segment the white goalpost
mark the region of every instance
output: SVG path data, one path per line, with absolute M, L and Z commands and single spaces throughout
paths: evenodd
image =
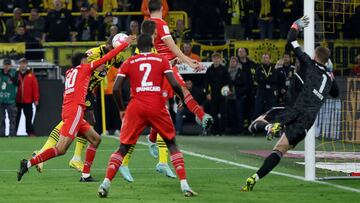
M 304 15 L 308 16 L 310 21 L 309 25 L 308 27 L 304 29 L 304 50 L 309 56 L 313 56 L 314 53 L 315 43 L 315 0 L 304 0 Z M 309 130 L 305 139 L 305 180 L 310 181 L 314 181 L 316 177 L 315 160 L 315 129 L 314 125 L 313 125 L 310 130 Z

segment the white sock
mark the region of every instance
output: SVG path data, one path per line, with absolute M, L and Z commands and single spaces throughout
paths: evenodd
M 181 180 L 180 181 L 182 191 L 184 189 L 190 189 L 190 185 L 189 187 L 187 180 L 185 179 Z
M 268 124 L 265 126 L 265 130 L 268 131 L 270 130 L 268 129 L 272 127 L 272 124 Z
M 256 183 L 259 179 L 259 177 L 257 173 L 254 174 L 255 178 Z
M 31 166 L 31 162 L 29 160 L 27 163 L 27 168 L 30 168 Z
M 109 184 L 111 183 L 110 179 L 106 178 L 105 178 L 103 182 Z
M 76 155 L 74 155 L 71 160 L 74 161 L 81 161 L 81 157 Z
M 90 174 L 88 173 L 82 173 L 82 177 L 85 178 L 91 177 L 90 176 Z

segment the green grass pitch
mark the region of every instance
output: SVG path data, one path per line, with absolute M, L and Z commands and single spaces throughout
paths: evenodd
M 288 203 L 305 202 L 327 203 L 336 202 L 357 202 L 360 194 L 355 192 L 339 189 L 332 186 L 307 182 L 287 177 L 271 174 L 256 184 L 254 192 L 244 193 L 238 191 L 248 176 L 256 171 L 193 156 L 185 155 L 185 162 L 187 170 L 188 180 L 192 188 L 199 193 L 199 197 L 189 198 L 183 197 L 177 179 L 171 179 L 159 174 L 155 170 L 156 160 L 149 156 L 147 146 L 137 145 L 130 163 L 130 167 L 135 183 L 128 183 L 124 181 L 119 173 L 114 180 L 109 195 L 108 199 L 100 199 L 97 195 L 97 189 L 100 182 L 93 183 L 80 183 L 79 179 L 81 174 L 68 167 L 68 162 L 73 153 L 73 145 L 65 156 L 53 159 L 46 163 L 44 172 L 40 175 L 33 167 L 23 178 L 21 182 L 17 182 L 16 175 L 20 159 L 29 158 L 33 150 L 40 148 L 46 139 L 46 137 L 39 138 L 0 138 L 0 145 L 1 152 L 0 161 L 0 202 L 82 202 L 198 202 L 284 202 Z M 263 149 L 270 150 L 275 142 L 269 142 L 261 137 L 205 137 L 179 136 L 177 140 L 181 149 L 256 167 L 260 166 L 263 159 L 252 155 L 246 155 L 239 152 L 240 150 L 253 149 Z M 119 141 L 108 137 L 104 137 L 93 164 L 92 174 L 97 180 L 101 181 L 104 177 L 109 156 L 118 146 Z M 304 166 L 296 165 L 294 160 L 285 158 L 275 170 L 281 172 L 299 176 L 303 176 Z M 329 181 L 332 184 L 342 185 L 360 190 L 360 182 L 356 180 Z

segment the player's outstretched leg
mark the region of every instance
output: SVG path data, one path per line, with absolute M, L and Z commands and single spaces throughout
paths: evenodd
M 159 161 L 157 165 L 156 166 L 156 171 L 165 175 L 168 177 L 172 178 L 176 178 L 176 175 L 173 173 L 168 164 L 168 155 L 169 155 L 167 146 L 166 144 L 160 135 L 158 133 L 157 138 L 157 144 L 159 151 Z
M 252 191 L 257 181 L 265 176 L 277 166 L 283 156 L 289 148 L 289 145 L 288 140 L 285 135 L 284 133 L 278 142 L 275 146 L 271 154 L 264 160 L 263 164 L 257 172 L 248 178 L 247 177 L 246 184 L 241 189 L 242 192 L 247 192 Z
M 150 133 L 147 137 L 147 141 L 149 149 L 149 151 L 150 155 L 154 157 L 154 158 L 158 158 L 159 154 L 157 143 L 156 144 L 157 138 L 157 131 L 153 128 L 150 129 Z
M 128 165 L 129 165 L 129 161 L 136 145 L 132 145 L 124 158 L 122 162 L 122 164 L 119 168 L 119 170 L 124 179 L 129 182 L 134 182 L 134 180 L 130 172 Z
M 123 159 L 126 155 L 132 145 L 130 145 L 120 144 L 120 146 L 117 151 L 114 152 L 110 157 L 108 164 L 106 175 L 103 181 L 100 185 L 98 189 L 98 193 L 99 197 L 103 198 L 107 197 L 110 189 L 111 183 L 111 182 L 115 176 L 120 166 L 122 165 Z
M 76 140 L 76 142 L 74 154 L 72 158 L 69 162 L 69 166 L 72 168 L 73 168 L 79 172 L 81 172 L 82 171 L 84 167 L 84 163 L 82 161 L 82 152 L 85 147 L 87 143 L 87 141 L 86 139 L 81 137 L 77 137 Z
M 59 140 L 59 136 L 60 136 L 59 132 L 63 124 L 62 120 L 51 132 L 47 140 L 41 149 L 42 150 L 35 150 L 33 153 L 33 158 L 41 152 L 45 151 L 45 150 L 56 146 L 56 145 Z M 36 167 L 37 171 L 41 173 L 43 170 L 43 162 L 36 165 Z
M 169 150 L 171 155 L 170 158 L 172 162 L 173 166 L 180 181 L 181 190 L 186 197 L 197 196 L 198 194 L 190 188 L 186 178 L 186 171 L 182 152 L 179 150 L 177 145 L 176 144 L 174 139 L 170 140 L 168 140 L 164 138 L 164 142 L 165 142 Z
M 192 96 L 188 89 L 186 87 L 182 87 L 182 88 L 185 98 L 184 97 L 185 104 L 191 112 L 195 115 L 197 120 L 201 121 L 201 126 L 202 124 L 203 129 L 209 129 L 214 122 L 212 116 L 204 112 L 203 108 L 200 106 Z
M 97 149 L 101 141 L 101 138 L 99 134 L 92 128 L 89 128 L 86 133 L 81 133 L 79 134 L 86 138 L 90 143 L 86 151 L 85 159 L 85 163 L 83 168 L 82 173 L 80 180 L 80 182 L 93 182 L 95 181 L 91 175 L 90 174 L 90 169 L 91 167 L 96 154 Z
M 65 154 L 68 148 L 72 142 L 72 139 L 68 137 L 62 136 L 61 135 L 59 141 L 55 147 L 49 148 L 28 160 L 25 159 L 21 160 L 20 165 L 19 171 L 17 173 L 17 178 L 19 182 L 21 180 L 23 175 L 29 170 L 29 168 L 38 164 L 46 161 L 55 157 Z

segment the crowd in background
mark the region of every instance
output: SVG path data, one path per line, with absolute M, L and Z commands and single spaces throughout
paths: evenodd
M 48 41 L 103 41 L 114 32 L 125 31 L 129 33 L 138 32 L 133 26 L 137 27 L 143 21 L 143 16 L 115 16 L 112 12 L 142 11 L 146 19 L 147 11 L 147 0 L 37 0 L 9 0 L 0 2 L 0 42 L 28 42 L 38 47 L 38 43 Z M 163 17 L 167 17 L 168 11 L 186 11 L 189 18 L 189 28 L 185 29 L 184 22 L 177 22 L 177 27 L 174 31 L 174 36 L 183 40 L 192 39 L 206 43 L 217 44 L 232 39 L 271 39 L 286 38 L 286 31 L 293 21 L 303 14 L 303 0 L 163 0 Z M 360 6 L 355 7 L 351 0 L 341 4 L 319 3 L 315 6 L 320 12 L 316 12 L 317 30 L 328 35 L 327 38 L 338 37 L 342 31 L 348 34 L 341 35 L 345 38 L 359 38 L 360 28 L 356 26 L 360 19 Z M 2 17 L 2 13 L 13 13 L 13 17 Z M 321 23 L 332 21 L 336 22 L 337 16 L 342 23 Z M 22 16 L 23 12 L 30 13 L 29 17 Z M 47 16 L 39 16 L 39 12 L 45 12 Z M 80 12 L 80 16 L 72 15 L 72 12 Z M 99 15 L 99 11 L 105 13 L 105 15 Z M 343 11 L 344 15 L 337 11 Z
M 21 116 L 21 112 L 23 111 L 25 116 L 26 132 L 28 136 L 33 136 L 35 132 L 32 121 L 33 117 L 33 104 L 37 107 L 39 104 L 39 87 L 37 79 L 28 65 L 28 62 L 26 58 L 22 58 L 18 61 L 19 63 L 18 70 L 14 69 L 14 65 L 10 59 L 6 58 L 7 59 L 3 59 L 3 68 L 0 72 L 0 83 L 1 87 L 0 92 L 0 137 L 5 137 L 5 125 L 6 111 L 9 122 L 9 126 L 8 127 L 10 136 L 16 136 Z
M 84 41 L 102 41 L 120 32 L 137 35 L 140 31 L 140 23 L 147 18 L 147 0 L 16 0 L 0 1 L 0 42 L 26 42 L 26 49 L 39 48 L 42 42 Z M 211 55 L 212 64 L 199 82 L 185 76 L 187 87 L 195 98 L 215 119 L 214 125 L 210 132 L 214 134 L 234 133 L 238 134 L 247 132 L 246 127 L 254 118 L 286 100 L 286 93 L 296 68 L 294 60 L 289 53 L 285 53 L 281 59 L 272 59 L 270 53 L 264 53 L 259 61 L 254 61 L 248 57 L 248 51 L 245 47 L 237 49 L 237 55 L 225 60 L 218 52 Z M 192 51 L 190 40 L 194 40 L 214 45 L 224 43 L 228 40 L 257 39 L 273 39 L 286 38 L 287 31 L 293 21 L 303 14 L 303 0 L 163 0 L 164 13 L 163 17 L 167 16 L 169 11 L 186 11 L 189 18 L 189 28 L 186 29 L 184 20 L 177 20 L 172 35 L 176 42 L 180 42 L 182 50 L 186 55 L 195 60 L 201 61 L 200 57 Z M 33 103 L 38 104 L 38 96 L 32 96 L 31 101 L 27 99 L 23 101 L 11 96 L 10 102 L 1 100 L 0 105 L 0 136 L 3 135 L 5 108 L 10 116 L 10 134 L 16 131 L 19 118 L 17 112 L 23 108 L 26 118 L 27 134 L 35 134 L 31 122 L 28 118 L 32 117 L 29 104 Z M 344 23 L 333 28 L 321 22 L 329 18 L 328 13 L 315 12 L 319 30 L 333 29 L 336 31 L 328 34 L 327 38 L 338 38 L 340 32 L 342 38 L 360 38 L 360 28 L 357 24 L 360 20 L 360 6 L 357 6 L 351 14 L 345 16 Z M 17 94 L 22 91 L 18 84 L 27 80 L 22 79 L 25 73 L 36 80 L 35 76 L 26 67 L 22 73 L 20 64 L 20 72 L 7 72 L 8 62 L 4 60 L 4 68 L 0 75 L 3 88 L 6 80 L 18 89 Z M 173 117 L 178 133 L 183 133 L 184 119 L 196 120 L 186 107 L 173 113 Z M 105 91 L 106 103 L 112 103 L 111 87 L 116 74 L 116 69 L 107 75 L 108 87 Z M 318 10 L 346 10 L 350 4 L 340 4 L 330 8 L 330 4 L 316 4 Z M 140 16 L 122 16 L 113 13 L 127 11 L 140 11 L 144 14 Z M 117 130 L 119 122 L 108 119 L 108 130 Z M 360 75 L 360 54 L 357 58 L 358 65 L 353 68 L 351 75 Z M 108 118 L 114 118 L 115 107 L 110 105 L 110 111 L 106 112 Z M 228 86 L 230 90 L 227 96 L 221 95 L 221 90 L 224 86 Z M 2 13 L 13 13 L 13 17 L 5 17 Z M 72 12 L 80 12 L 79 16 L 73 15 Z M 29 17 L 23 15 L 23 13 L 30 13 Z M 0 99 L 3 99 L 5 94 L 1 93 Z M 42 11 L 46 16 L 39 16 Z M 35 90 L 31 94 L 35 94 L 39 90 Z M 271 61 L 277 61 L 276 65 Z

